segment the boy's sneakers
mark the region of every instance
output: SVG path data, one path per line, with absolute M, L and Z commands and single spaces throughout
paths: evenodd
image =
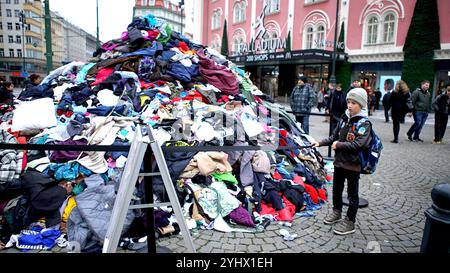
M 355 232 L 356 231 L 355 224 L 346 217 L 345 219 L 341 221 L 335 226 L 333 230 L 334 232 L 335 233 L 339 235 L 347 235 Z
M 333 210 L 330 214 L 325 217 L 324 222 L 326 224 L 331 225 L 335 223 L 340 221 L 342 217 L 342 212 L 338 210 L 333 209 Z

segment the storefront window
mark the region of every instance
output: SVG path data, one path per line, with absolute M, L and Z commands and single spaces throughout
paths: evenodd
M 323 87 L 326 87 L 326 83 L 329 75 L 329 70 L 328 72 L 329 67 L 328 64 L 309 64 L 307 65 L 298 65 L 296 70 L 296 74 L 297 76 L 304 75 L 308 78 L 308 82 L 312 85 L 314 90 L 317 92 Z
M 261 67 L 261 74 L 262 78 L 261 85 L 261 91 L 275 98 L 276 97 L 278 96 L 278 83 L 279 67 L 277 66 L 265 66 Z

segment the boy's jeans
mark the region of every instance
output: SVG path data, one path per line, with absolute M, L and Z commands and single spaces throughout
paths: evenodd
M 358 196 L 359 188 L 359 183 L 360 173 L 348 170 L 341 168 L 335 167 L 334 171 L 333 184 L 333 207 L 337 210 L 342 211 L 343 205 L 342 195 L 344 190 L 345 180 L 347 180 L 347 193 L 349 201 L 349 207 L 347 212 L 347 216 L 349 220 L 355 223 L 356 219 L 356 215 L 359 207 L 359 194 Z

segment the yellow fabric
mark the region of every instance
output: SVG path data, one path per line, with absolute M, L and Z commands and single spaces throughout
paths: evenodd
M 62 218 L 62 222 L 64 222 L 66 223 L 71 212 L 76 205 L 75 199 L 74 197 L 70 197 L 68 200 L 67 205 L 64 210 L 64 212 Z

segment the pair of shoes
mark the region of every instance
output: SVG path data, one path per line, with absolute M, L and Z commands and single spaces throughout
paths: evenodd
M 407 137 L 409 141 L 413 141 L 412 136 L 407 134 L 406 132 L 406 137 Z
M 355 224 L 355 223 L 349 220 L 347 216 L 345 219 L 341 221 L 333 228 L 333 232 L 336 234 L 341 235 L 346 235 L 354 233 L 356 231 Z
M 324 223 L 328 225 L 332 225 L 333 224 L 340 221 L 342 218 L 342 212 L 338 210 L 334 209 L 333 210 L 331 213 L 332 214 L 327 215 L 324 220 Z
M 398 143 L 398 140 L 395 140 L 395 139 L 390 142 L 392 143 Z
M 423 143 L 424 141 L 422 139 L 418 138 L 416 139 L 414 139 L 414 141 L 421 142 Z
M 443 142 L 441 141 L 437 141 L 433 140 L 432 143 L 433 144 L 443 144 Z
M 172 224 L 162 228 L 158 228 L 156 231 L 158 235 L 157 238 L 166 237 L 168 237 L 172 235 L 176 235 L 180 233 L 180 229 L 178 223 L 174 223 Z

